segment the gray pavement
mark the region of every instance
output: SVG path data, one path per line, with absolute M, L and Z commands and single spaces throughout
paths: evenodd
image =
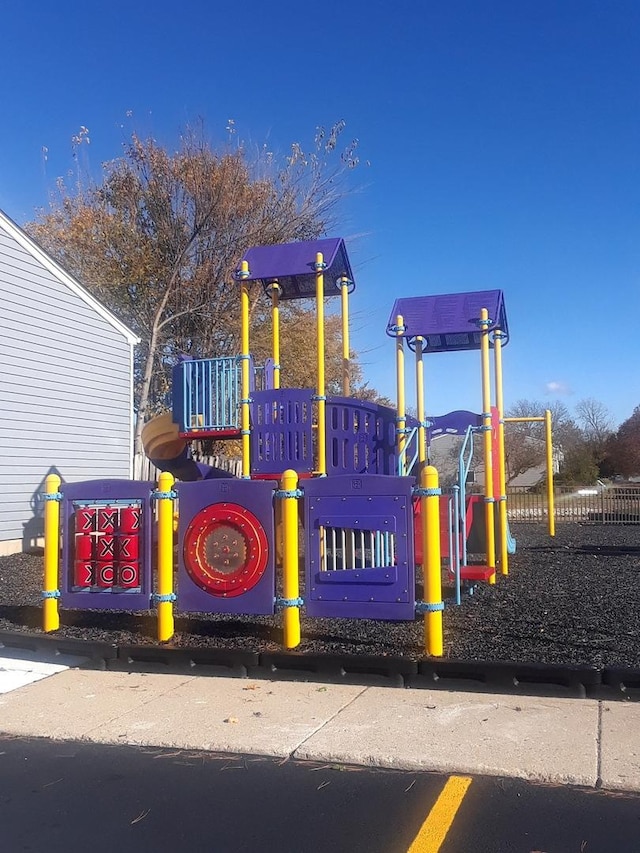
M 238 753 L 375 767 L 510 777 L 545 783 L 576 785 L 632 792 L 640 792 L 640 704 L 588 699 L 550 698 L 286 681 L 102 671 L 81 668 L 82 660 L 70 658 L 43 661 L 9 650 L 0 650 L 0 730 L 4 735 L 202 750 L 218 753 Z

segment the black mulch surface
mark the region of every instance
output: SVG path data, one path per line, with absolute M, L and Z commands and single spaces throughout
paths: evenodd
M 510 557 L 510 576 L 498 578 L 496 586 L 480 586 L 457 607 L 448 604 L 444 614 L 445 656 L 451 659 L 640 667 L 640 526 L 558 525 L 555 539 L 550 539 L 542 526 L 512 525 L 518 552 Z M 411 623 L 389 623 L 371 620 L 303 619 L 300 652 L 404 656 L 415 660 L 424 656 L 422 617 Z M 261 651 L 281 651 L 281 617 L 242 617 L 176 613 L 176 634 L 169 646 L 182 647 L 208 646 Z M 41 631 L 40 595 L 42 572 L 42 556 L 22 554 L 0 558 L 0 631 Z M 140 614 L 61 611 L 60 636 L 123 644 L 155 644 L 156 621 L 151 611 Z

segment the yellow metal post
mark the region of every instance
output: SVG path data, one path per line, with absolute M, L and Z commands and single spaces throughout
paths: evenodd
M 280 286 L 277 281 L 273 281 L 270 286 L 271 290 L 272 306 L 272 355 L 274 363 L 273 385 L 274 389 L 280 389 L 280 328 L 279 305 Z
M 249 291 L 247 279 L 249 274 L 248 261 L 242 261 L 239 275 L 241 282 L 241 390 L 242 397 L 241 402 L 241 436 L 242 458 L 242 477 L 246 479 L 250 478 L 250 406 L 249 402 L 250 386 L 249 315 Z
M 404 457 L 401 455 L 404 449 L 406 441 L 406 433 L 405 435 L 406 421 L 405 380 L 404 355 L 403 337 L 404 327 L 403 315 L 396 315 L 396 368 L 397 390 L 397 413 L 396 422 L 398 459 L 402 460 L 398 470 L 401 475 L 406 473 Z
M 555 509 L 554 486 L 553 457 L 552 426 L 551 410 L 545 410 L 545 416 L 519 417 L 508 417 L 504 418 L 504 423 L 535 422 L 543 422 L 545 427 L 546 463 L 547 485 L 548 515 L 548 531 L 550 536 L 555 536 Z
M 434 466 L 427 465 L 422 468 L 420 481 L 423 492 L 421 499 L 423 550 L 423 570 L 425 589 L 425 602 L 428 608 L 424 615 L 425 651 L 428 655 L 438 657 L 443 655 L 443 610 L 441 575 L 439 489 L 438 471 Z
M 496 400 L 496 406 L 498 413 L 498 422 L 499 486 L 499 546 L 501 574 L 505 576 L 509 574 L 507 533 L 508 523 L 507 507 L 505 449 L 503 380 L 502 363 L 502 338 L 503 334 L 501 330 L 495 330 L 494 335 L 495 390 Z
M 424 383 L 423 339 L 421 336 L 416 336 L 416 394 L 418 429 L 418 459 L 421 470 L 426 460 L 426 423 L 425 406 Z
M 324 317 L 324 273 L 325 265 L 322 252 L 317 252 L 315 266 L 316 276 L 316 302 L 317 336 L 317 388 L 316 392 L 317 408 L 317 472 L 319 476 L 326 476 L 326 406 L 325 383 L 325 340 Z
M 547 409 L 545 412 L 545 428 L 546 450 L 547 484 L 548 512 L 548 532 L 551 537 L 555 536 L 555 517 L 554 494 L 553 450 L 552 435 L 552 424 L 551 411 Z
M 489 353 L 489 318 L 487 308 L 481 309 L 480 323 L 482 332 L 481 339 L 482 394 L 485 482 L 485 523 L 487 567 L 494 569 L 488 583 L 495 583 L 495 568 L 496 564 L 495 553 L 494 501 L 493 488 L 492 447 L 491 396 L 490 360 Z
M 349 279 L 345 277 L 341 277 L 341 306 L 342 328 L 342 390 L 343 396 L 348 397 L 350 393 L 350 349 L 349 326 Z
M 172 493 L 175 478 L 169 472 L 161 472 L 158 481 L 157 511 L 158 529 L 158 555 L 157 578 L 157 633 L 159 641 L 168 641 L 174 633 L 173 601 L 174 597 L 173 584 L 173 542 L 174 534 L 173 513 L 174 501 Z
M 44 529 L 44 568 L 43 591 L 43 631 L 48 632 L 57 630 L 60 626 L 58 603 L 58 584 L 60 549 L 60 510 L 59 491 L 62 479 L 56 474 L 51 474 L 46 477 L 45 484 Z
M 284 542 L 283 577 L 283 596 L 285 600 L 284 617 L 284 646 L 290 649 L 298 646 L 301 638 L 299 605 L 295 604 L 299 599 L 299 551 L 298 528 L 298 500 L 296 496 L 298 485 L 298 475 L 294 470 L 288 469 L 282 474 L 281 487 L 284 493 L 282 514 L 283 518 Z

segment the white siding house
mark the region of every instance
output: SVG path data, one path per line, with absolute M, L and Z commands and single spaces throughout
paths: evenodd
M 46 475 L 57 472 L 65 482 L 99 478 L 127 478 L 131 476 L 133 429 L 133 348 L 138 338 L 36 244 L 0 210 L 0 555 L 34 547 L 42 535 L 42 491 Z

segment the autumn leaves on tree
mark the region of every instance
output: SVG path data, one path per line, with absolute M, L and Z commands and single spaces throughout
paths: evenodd
M 204 358 L 238 353 L 239 297 L 232 273 L 247 247 L 317 238 L 335 227 L 336 205 L 348 192 L 346 177 L 357 162 L 357 139 L 339 149 L 345 122 L 339 122 L 327 133 L 319 128 L 310 154 L 295 142 L 281 162 L 263 148 L 252 156 L 233 136 L 223 150 L 214 150 L 201 131 L 187 130 L 177 151 L 171 152 L 152 139 L 141 139 L 135 133 L 120 158 L 103 165 L 101 178 L 68 189 L 61 181 L 50 209 L 27 228 L 36 240 L 141 338 L 135 361 L 136 450 L 145 419 L 168 405 L 172 365 L 181 353 Z M 282 342 L 283 384 L 295 387 L 313 386 L 311 343 L 312 314 L 300 304 L 283 309 L 283 328 L 288 328 Z M 268 303 L 257 284 L 250 292 L 257 360 L 268 356 Z M 342 353 L 332 347 L 334 318 L 328 315 L 328 385 L 339 380 Z M 354 353 L 353 386 L 365 387 Z M 76 148 L 88 140 L 88 132 L 74 140 Z

